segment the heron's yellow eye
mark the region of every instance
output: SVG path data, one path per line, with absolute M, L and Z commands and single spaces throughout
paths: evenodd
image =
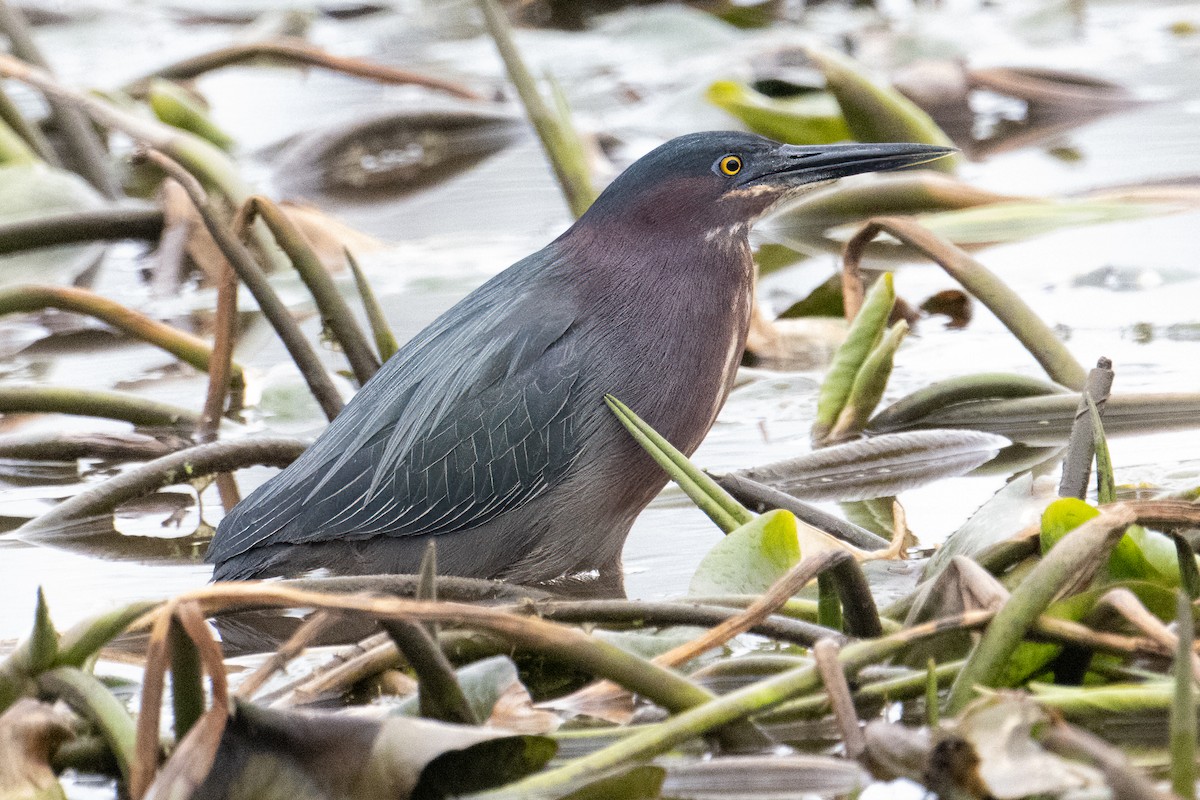
M 727 176 L 733 176 L 737 174 L 741 171 L 743 164 L 741 158 L 736 155 L 726 155 L 719 160 L 718 167 L 721 173 Z

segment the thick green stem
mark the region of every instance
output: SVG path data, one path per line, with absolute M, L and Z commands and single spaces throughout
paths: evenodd
M 793 669 L 722 696 L 708 703 L 681 713 L 654 727 L 630 736 L 601 750 L 497 791 L 501 795 L 533 797 L 551 796 L 562 787 L 578 784 L 600 776 L 615 767 L 652 758 L 676 746 L 716 728 L 772 708 L 797 695 L 821 688 L 821 679 L 815 665 Z M 919 640 L 945 632 L 972 626 L 991 616 L 990 612 L 970 612 L 951 619 L 927 623 L 881 639 L 847 645 L 838 655 L 838 662 L 850 673 L 883 659 Z
M 47 285 L 23 285 L 0 290 L 0 316 L 12 313 L 30 313 L 52 308 L 93 317 L 135 338 L 161 348 L 199 370 L 208 372 L 212 366 L 213 350 L 203 339 L 160 322 L 117 302 L 82 288 Z M 239 395 L 244 391 L 244 374 L 240 365 L 232 364 L 228 383 L 229 389 Z
M 125 239 L 156 240 L 163 231 L 163 212 L 157 207 L 122 207 L 88 210 L 58 214 L 0 224 L 0 255 L 48 246 L 105 240 L 110 241 Z
M 16 385 L 0 387 L 0 413 L 61 413 L 121 420 L 143 426 L 169 426 L 194 425 L 197 419 L 196 414 L 186 409 L 155 402 L 133 395 L 103 391 L 56 387 Z
M 848 274 L 856 272 L 867 244 L 881 232 L 889 233 L 904 243 L 916 248 L 944 269 L 970 293 L 986 305 L 1032 354 L 1052 380 L 1077 391 L 1083 389 L 1087 373 L 1049 326 L 1044 323 L 1020 296 L 994 274 L 960 248 L 909 219 L 890 217 L 878 217 L 870 220 L 846 243 L 843 255 L 844 271 Z
M 364 310 L 371 327 L 380 361 L 385 362 L 399 350 L 397 342 L 371 286 L 357 260 L 347 248 L 344 253 L 354 276 Z

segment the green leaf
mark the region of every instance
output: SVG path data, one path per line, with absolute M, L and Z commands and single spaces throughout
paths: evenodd
M 892 371 L 895 354 L 909 329 L 907 322 L 901 319 L 887 333 L 882 340 L 869 354 L 862 364 L 855 378 L 845 405 L 828 436 L 827 441 L 841 440 L 862 432 L 870 416 L 882 398 Z
M 845 341 L 835 354 L 819 393 L 817 411 L 811 435 L 814 442 L 825 442 L 852 393 L 859 372 L 883 336 L 896 298 L 891 273 L 884 273 L 867 294 L 862 307 L 854 318 Z
M 806 51 L 824 74 L 829 88 L 837 100 L 853 137 L 861 142 L 914 142 L 948 146 L 952 146 L 952 142 L 927 113 L 896 90 L 873 81 L 863 66 L 840 54 L 823 48 L 811 47 Z M 930 167 L 947 172 L 954 171 L 961 159 L 955 155 L 931 163 Z
M 1174 543 L 1171 538 L 1138 525 L 1130 526 L 1114 548 L 1105 568 L 1103 579 L 1110 581 L 1145 581 L 1172 588 L 1180 585 L 1179 563 Z M 1083 501 L 1075 498 L 1061 498 L 1050 505 L 1042 516 L 1041 548 L 1044 555 L 1065 534 L 1089 519 L 1098 515 L 1099 511 Z
M 39 587 L 37 593 L 37 600 L 34 624 L 30 638 L 29 653 L 29 670 L 31 675 L 35 675 L 53 666 L 58 653 L 59 641 L 59 634 L 55 629 L 49 613 L 43 590 Z
M 754 519 L 754 515 L 744 507 L 710 477 L 690 462 L 687 457 L 619 400 L 611 395 L 605 395 L 605 402 L 633 437 L 679 486 L 698 507 L 724 531 L 728 533 Z
M 156 78 L 151 81 L 148 88 L 148 99 L 151 109 L 159 120 L 172 126 L 192 133 L 227 151 L 231 149 L 235 143 L 233 139 L 210 119 L 202 103 L 193 95 L 174 82 Z
M 731 532 L 714 546 L 704 557 L 692 578 L 689 588 L 690 595 L 759 594 L 769 588 L 773 582 L 799 561 L 801 556 L 796 520 L 789 511 L 775 510 L 766 513 Z
M 1062 498 L 1050 504 L 1042 514 L 1040 542 L 1042 554 L 1046 553 L 1066 534 L 1088 520 L 1098 516 L 1100 512 L 1089 504 L 1076 498 Z
M 851 134 L 833 96 L 825 92 L 813 92 L 783 99 L 769 97 L 744 84 L 732 81 L 717 81 L 710 86 L 706 93 L 706 99 L 739 119 L 754 132 L 789 144 L 812 145 L 836 143 L 851 138 Z

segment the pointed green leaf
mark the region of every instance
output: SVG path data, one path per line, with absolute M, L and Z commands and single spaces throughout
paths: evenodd
M 55 629 L 49 613 L 43 590 L 40 586 L 37 591 L 37 600 L 34 623 L 30 638 L 29 653 L 29 668 L 30 674 L 35 675 L 52 667 L 58 654 L 59 640 L 59 634 Z
M 694 466 L 684 455 L 616 398 L 611 395 L 605 395 L 605 402 L 633 437 L 679 486 L 699 508 L 727 533 L 753 520 L 754 516 L 706 474 Z
M 826 441 L 836 441 L 862 432 L 868 420 L 882 398 L 892 371 L 895 354 L 909 329 L 907 322 L 901 319 L 887 333 L 883 339 L 871 352 L 863 362 L 856 376 L 846 403 L 828 436 Z

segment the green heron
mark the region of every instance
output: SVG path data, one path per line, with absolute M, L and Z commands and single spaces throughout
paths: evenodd
M 785 145 L 741 132 L 705 132 L 674 138 L 641 158 L 611 183 L 584 215 L 555 241 L 503 271 L 452 307 L 393 356 L 300 458 L 237 505 L 221 523 L 208 552 L 216 580 L 328 573 L 414 573 L 431 538 L 437 541 L 440 573 L 538 583 L 589 572 L 620 584 L 621 548 L 637 515 L 664 486 L 667 478 L 607 409 L 602 397 L 613 393 L 687 455 L 700 445 L 729 393 L 744 347 L 752 303 L 754 269 L 747 234 L 750 225 L 776 204 L 822 183 L 853 174 L 910 166 L 947 155 L 948 148 L 916 144 Z

